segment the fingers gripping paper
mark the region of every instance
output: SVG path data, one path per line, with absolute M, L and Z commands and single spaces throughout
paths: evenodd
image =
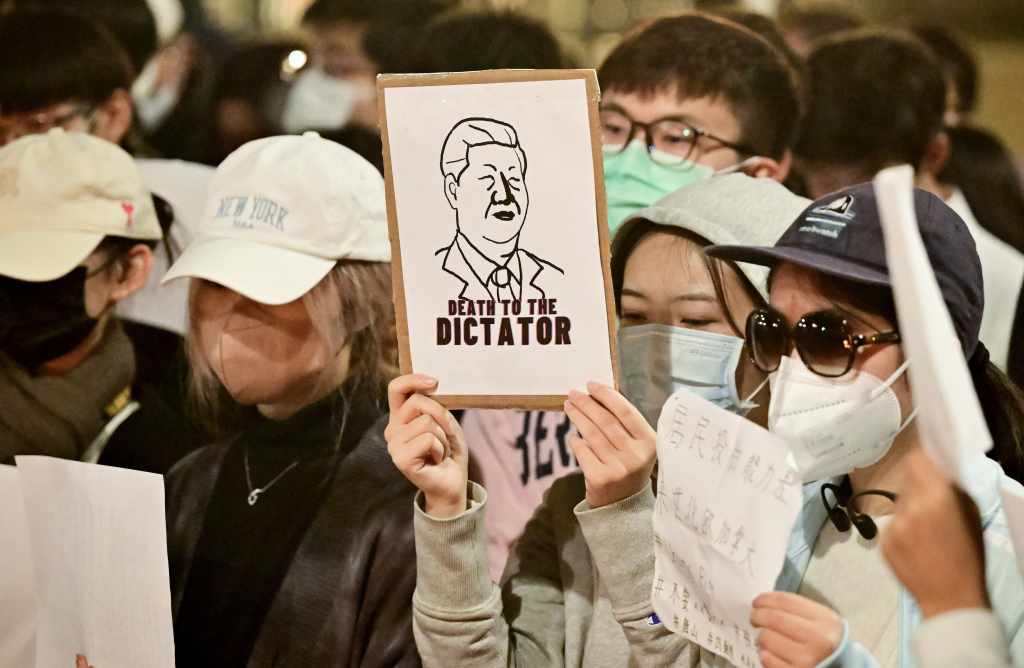
M 799 477 L 789 446 L 769 432 L 683 389 L 671 396 L 663 408 L 658 426 L 658 487 L 654 521 L 655 543 L 655 576 L 652 598 L 655 611 L 669 629 L 738 666 L 760 666 L 754 630 L 748 621 L 755 596 L 772 590 L 782 567 L 789 538 L 800 509 L 801 498 Z
M 904 354 L 911 362 L 909 374 L 918 423 L 927 449 L 940 466 L 963 486 L 965 472 L 971 461 L 989 449 L 992 443 L 956 333 L 919 233 L 913 195 L 913 169 L 907 165 L 882 170 L 875 178 L 874 185 L 885 242 L 887 261 L 895 299 Z
M 83 655 L 96 667 L 174 668 L 174 656 L 162 476 L 44 457 L 17 457 L 17 463 L 31 544 L 39 609 L 36 644 L 36 667 L 72 666 L 77 653 Z

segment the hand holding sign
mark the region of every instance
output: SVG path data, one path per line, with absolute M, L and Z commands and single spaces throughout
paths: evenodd
M 572 390 L 565 405 L 565 412 L 581 434 L 570 439 L 570 446 L 585 476 L 587 501 L 592 509 L 620 501 L 641 491 L 651 478 L 656 456 L 656 434 L 638 410 L 623 396 L 609 387 L 595 383 L 588 383 L 589 395 Z
M 814 668 L 836 651 L 842 639 L 843 631 L 843 622 L 840 616 L 830 608 L 800 595 L 788 592 L 768 592 L 757 597 L 753 602 L 751 623 L 760 630 L 758 645 L 761 650 L 760 658 L 765 668 Z
M 426 394 L 437 389 L 438 383 L 435 379 L 421 375 L 406 375 L 392 381 L 388 391 L 390 418 L 385 434 L 389 452 L 395 465 L 424 495 L 426 512 L 433 517 L 442 518 L 455 517 L 467 508 L 468 454 L 459 423 L 449 411 Z
M 977 507 L 965 493 L 958 489 L 924 451 L 919 450 L 908 455 L 904 488 L 897 499 L 895 515 L 882 535 L 881 547 L 893 571 L 914 597 L 926 618 L 960 608 L 987 608 L 989 604 L 985 580 L 985 560 L 981 521 Z

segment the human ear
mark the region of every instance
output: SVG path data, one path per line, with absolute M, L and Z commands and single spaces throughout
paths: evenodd
M 131 127 L 133 120 L 133 108 L 130 94 L 124 89 L 119 88 L 114 91 L 109 98 L 98 107 L 95 113 L 94 126 L 92 134 L 118 145 Z
M 918 170 L 934 177 L 938 176 L 945 166 L 951 154 L 951 146 L 948 134 L 944 130 L 935 135 L 927 144 L 925 152 Z
M 755 178 L 768 178 L 781 182 L 785 180 L 789 173 L 792 163 L 792 154 L 788 149 L 780 161 L 764 156 L 756 156 L 743 161 L 739 166 L 738 171 Z
M 151 249 L 144 244 L 137 244 L 111 268 L 112 275 L 110 297 L 115 302 L 122 301 L 144 287 L 148 281 L 153 265 L 153 254 Z
M 451 208 L 455 209 L 457 208 L 458 188 L 458 182 L 453 174 L 445 174 L 444 189 L 446 198 Z

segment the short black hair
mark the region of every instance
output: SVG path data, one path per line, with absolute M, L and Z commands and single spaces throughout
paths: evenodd
M 380 71 L 385 73 L 406 71 L 411 47 L 424 25 L 440 13 L 454 5 L 454 0 L 316 0 L 305 12 L 302 22 L 315 27 L 337 23 L 366 24 L 367 31 L 363 39 L 363 47 L 367 54 L 377 65 Z
M 802 160 L 862 167 L 872 173 L 888 165 L 904 163 L 920 166 L 930 141 L 942 130 L 945 104 L 945 81 L 939 64 L 925 46 L 908 34 L 879 28 L 869 28 L 835 35 L 820 42 L 808 57 L 806 75 L 809 106 L 795 151 Z
M 0 70 L 0 114 L 31 112 L 61 102 L 74 101 L 97 106 L 106 101 L 118 89 L 129 89 L 133 80 L 133 71 L 127 55 L 114 37 L 101 24 L 81 16 L 50 11 L 18 10 L 0 17 L 0 62 L 5 63 Z
M 919 25 L 911 29 L 916 37 L 929 47 L 938 60 L 948 78 L 953 84 L 957 92 L 959 106 L 957 111 L 968 112 L 975 110 L 977 100 L 978 76 L 978 66 L 974 55 L 961 38 L 948 28 L 936 25 Z
M 545 24 L 519 13 L 508 11 L 496 12 L 475 12 L 446 16 L 435 20 L 419 35 L 409 70 L 422 73 L 475 71 L 491 69 L 556 69 L 565 66 L 565 59 L 557 40 Z
M 743 133 L 737 143 L 749 145 L 762 155 L 778 159 L 782 157 L 793 141 L 800 117 L 797 74 L 780 53 L 763 38 L 750 30 L 730 21 L 699 13 L 689 13 L 679 16 L 660 19 L 621 43 L 602 64 L 598 72 L 602 90 L 651 95 L 664 92 L 675 93 L 680 99 L 721 96 L 738 118 Z
M 784 57 L 786 61 L 799 75 L 802 71 L 804 61 L 791 47 L 786 41 L 778 22 L 772 18 L 763 14 L 738 7 L 733 5 L 718 8 L 702 10 L 738 24 L 756 33 L 767 41 Z
M 825 0 L 815 2 L 790 5 L 779 12 L 779 23 L 782 30 L 788 33 L 797 33 L 810 43 L 814 42 L 837 33 L 864 27 L 868 23 L 863 15 L 848 6 Z
M 97 21 L 106 27 L 122 46 L 129 56 L 134 71 L 138 74 L 158 49 L 158 36 L 155 18 L 146 0 L 15 0 L 16 11 L 26 8 L 52 10 L 78 14 Z

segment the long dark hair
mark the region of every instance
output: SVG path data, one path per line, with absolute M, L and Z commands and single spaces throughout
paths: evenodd
M 962 126 L 946 130 L 951 142 L 951 156 L 939 176 L 940 181 L 958 186 L 961 190 L 979 224 L 991 233 L 1024 253 L 1024 193 L 1017 168 L 1011 155 L 996 136 L 985 130 L 978 128 Z
M 730 266 L 739 278 L 742 286 L 757 307 L 766 306 L 765 300 L 752 284 L 733 262 L 710 257 L 703 252 L 703 248 L 711 243 L 708 240 L 678 227 L 661 225 L 647 220 L 639 220 L 625 228 L 614 239 L 610 264 L 616 313 L 621 315 L 621 297 L 623 286 L 625 269 L 628 259 L 639 243 L 648 235 L 657 232 L 668 234 L 691 241 L 697 245 L 712 282 L 716 297 L 725 315 L 727 322 L 738 337 L 744 338 L 745 324 L 736 321 L 727 300 L 724 282 L 723 266 Z

